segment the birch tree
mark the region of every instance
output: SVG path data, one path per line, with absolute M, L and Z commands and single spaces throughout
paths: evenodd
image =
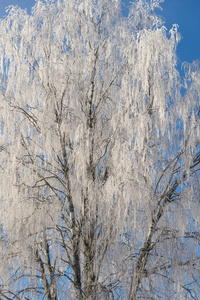
M 200 71 L 198 62 L 184 65 L 185 77 L 181 77 L 177 69 L 176 48 L 180 38 L 176 24 L 168 33 L 161 18 L 154 13 L 163 0 L 135 0 L 130 4 L 128 17 L 122 16 L 123 6 L 120 0 L 45 0 L 37 0 L 30 15 L 18 7 L 9 6 L 6 18 L 0 20 L 0 100 L 1 134 L 0 179 L 1 207 L 0 212 L 1 234 L 0 299 L 45 299 L 49 300 L 68 299 L 128 299 L 200 299 L 199 199 L 200 133 Z

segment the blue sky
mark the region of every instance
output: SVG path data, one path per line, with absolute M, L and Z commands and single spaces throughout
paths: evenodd
M 165 25 L 169 30 L 174 23 L 179 24 L 179 32 L 181 33 L 182 39 L 178 47 L 178 55 L 181 61 L 182 62 L 186 61 L 191 63 L 193 60 L 200 59 L 200 0 L 167 0 L 162 4 L 163 10 L 161 13 L 165 19 Z
M 166 0 L 161 6 L 163 7 L 163 11 L 158 11 L 158 13 L 164 17 L 165 21 L 165 25 L 169 31 L 173 24 L 179 24 L 179 32 L 181 33 L 182 39 L 178 47 L 177 53 L 179 58 L 179 64 L 185 61 L 190 62 L 197 59 L 200 59 L 200 0 Z M 5 11 L 5 7 L 9 5 L 17 5 L 23 8 L 27 8 L 28 12 L 30 12 L 31 8 L 34 4 L 36 0 L 0 0 L 0 18 L 6 15 Z M 125 2 L 128 6 L 129 0 L 125 0 Z

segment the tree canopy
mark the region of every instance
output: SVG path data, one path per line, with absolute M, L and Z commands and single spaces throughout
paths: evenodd
M 123 16 L 123 3 L 118 0 L 71 0 L 43 1 L 37 0 L 30 15 L 18 7 L 9 6 L 7 17 L 0 20 L 0 132 L 0 180 L 1 206 L 0 213 L 1 235 L 0 299 L 45 299 L 49 300 L 68 299 L 128 299 L 200 299 L 200 243 L 199 222 L 200 194 L 199 177 L 200 155 L 200 73 L 199 62 L 184 65 L 184 77 L 180 76 L 177 67 L 176 48 L 180 38 L 176 25 L 168 32 L 155 10 L 161 6 L 162 0 L 135 0 L 130 3 L 128 17 Z

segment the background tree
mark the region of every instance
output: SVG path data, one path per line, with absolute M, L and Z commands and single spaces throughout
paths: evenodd
M 199 64 L 185 65 L 185 78 L 181 79 L 176 68 L 176 46 L 180 38 L 175 25 L 168 34 L 159 17 L 154 13 L 154 9 L 159 7 L 160 0 L 138 0 L 130 4 L 128 19 L 122 15 L 121 2 L 116 0 L 52 1 L 36 1 L 31 15 L 16 7 L 9 7 L 8 16 L 0 23 L 1 121 L 1 269 L 0 295 L 5 299 L 129 299 L 198 299 L 200 294 L 199 236 L 199 166 L 200 162 L 199 143 L 199 105 L 200 77 Z

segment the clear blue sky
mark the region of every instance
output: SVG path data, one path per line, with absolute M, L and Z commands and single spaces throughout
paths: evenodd
M 193 60 L 200 59 L 200 0 L 166 0 L 162 3 L 163 11 L 158 11 L 158 13 L 164 17 L 165 21 L 165 25 L 169 31 L 173 24 L 179 24 L 179 31 L 182 35 L 182 39 L 178 47 L 178 53 L 179 61 L 182 62 L 186 61 L 191 63 Z M 27 8 L 27 9 L 30 14 L 31 8 L 35 2 L 35 0 L 0 0 L 0 17 L 5 16 L 5 7 L 9 5 L 17 5 L 23 8 Z M 125 0 L 125 2 L 128 6 L 129 0 Z

